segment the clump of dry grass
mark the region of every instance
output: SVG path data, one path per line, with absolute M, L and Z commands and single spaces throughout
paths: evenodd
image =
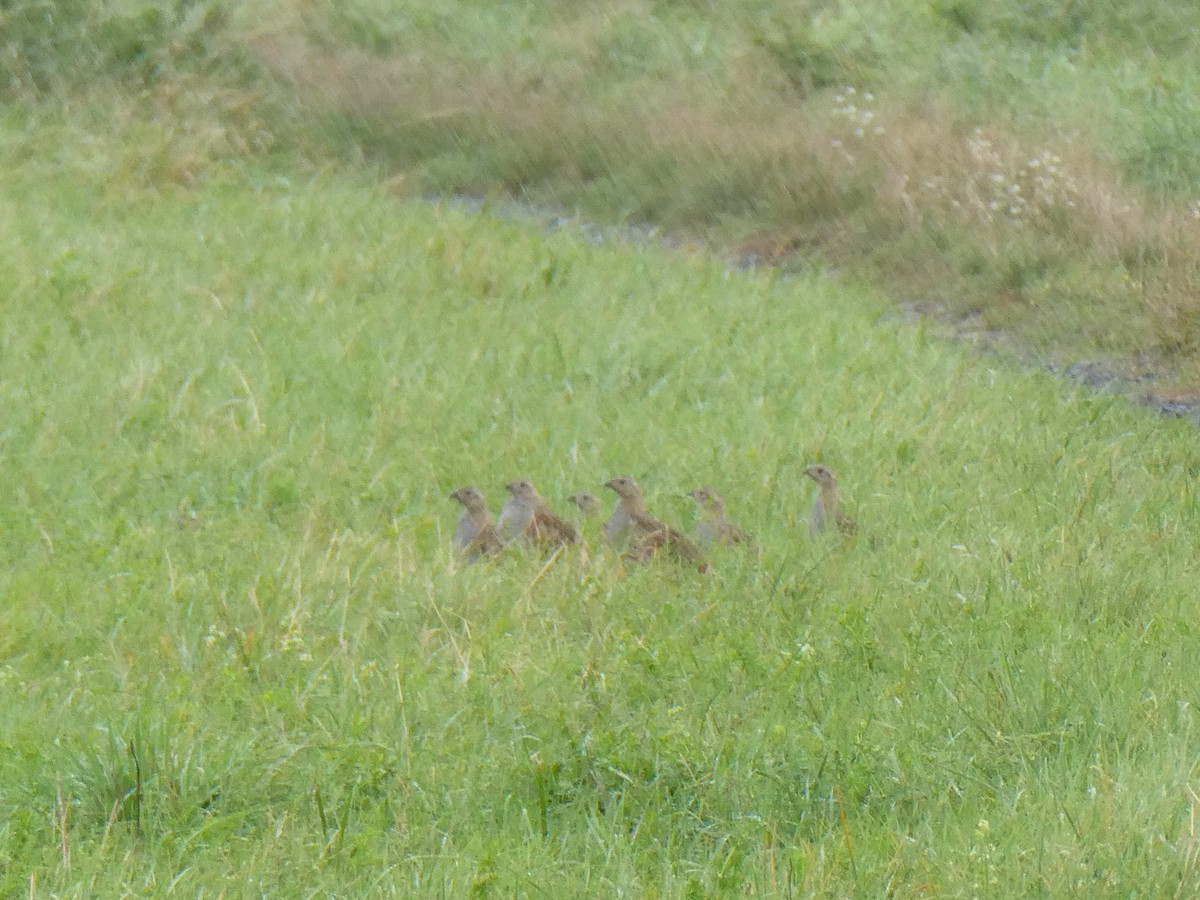
M 1087 301 L 1086 290 L 1114 318 L 1101 327 L 1119 330 L 1134 316 L 1143 326 L 1122 349 L 1127 352 L 1155 351 L 1168 363 L 1177 363 L 1200 348 L 1196 317 L 1200 275 L 1190 252 L 1200 237 L 1200 221 L 1189 208 L 1151 197 L 1129 184 L 1107 163 L 1074 141 L 1032 143 L 997 125 L 957 127 L 950 117 L 907 115 L 895 117 L 875 135 L 859 135 L 847 163 L 867 165 L 883 175 L 885 186 L 878 201 L 902 212 L 907 226 L 944 235 L 956 228 L 958 245 L 968 243 L 976 249 L 959 275 L 976 282 L 972 303 L 982 294 L 1011 301 L 1014 288 L 1025 295 L 1022 300 L 1054 304 L 1056 291 L 1064 302 Z M 1031 248 L 1036 248 L 1036 267 L 1029 277 L 1013 278 Z M 1084 294 L 1071 290 L 1070 281 L 1081 287 Z

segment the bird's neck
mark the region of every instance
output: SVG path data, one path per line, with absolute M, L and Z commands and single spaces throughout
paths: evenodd
M 624 507 L 626 512 L 631 516 L 644 515 L 646 511 L 644 498 L 640 496 L 634 497 L 622 497 L 621 502 Z

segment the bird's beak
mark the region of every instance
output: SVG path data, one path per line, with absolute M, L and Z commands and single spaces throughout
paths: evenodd
M 809 467 L 804 470 L 804 475 L 815 481 L 818 480 L 815 471 L 815 467 Z

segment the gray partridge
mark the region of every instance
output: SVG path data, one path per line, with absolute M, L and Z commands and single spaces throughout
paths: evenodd
M 494 555 L 503 549 L 503 544 L 492 522 L 485 499 L 479 489 L 473 485 L 467 485 L 452 492 L 449 497 L 462 505 L 464 510 L 460 517 L 452 541 L 453 548 L 468 561 L 474 561 L 481 557 Z
M 804 474 L 816 482 L 819 487 L 812 506 L 809 522 L 810 535 L 815 536 L 833 525 L 844 535 L 853 535 L 857 530 L 857 523 L 844 513 L 835 475 L 831 469 L 820 463 L 807 468 Z
M 660 550 L 665 548 L 676 558 L 695 565 L 700 572 L 707 572 L 711 568 L 699 548 L 678 531 L 648 514 L 640 487 L 632 477 L 620 476 L 607 481 L 604 485 L 617 493 L 619 499 L 618 510 L 614 510 L 614 520 L 620 511 L 628 521 L 628 528 L 632 537 L 632 544 L 625 557 L 638 562 L 652 558 Z
M 748 543 L 750 539 L 748 534 L 727 518 L 723 497 L 712 487 L 700 487 L 688 493 L 700 506 L 701 514 L 696 526 L 697 537 L 702 545 L 730 545 L 740 543 Z
M 568 497 L 568 501 L 578 507 L 585 518 L 590 518 L 600 513 L 601 509 L 601 504 L 598 498 L 590 492 L 578 492 Z
M 529 480 L 523 479 L 510 482 L 506 485 L 510 496 L 501 512 L 497 526 L 503 539 L 507 542 L 523 539 L 527 539 L 545 548 L 574 543 L 578 540 L 578 533 L 574 525 L 553 513 Z
M 622 499 L 619 495 L 610 517 L 605 524 L 604 531 L 605 540 L 614 547 L 623 546 L 630 539 L 632 521 L 627 512 Z

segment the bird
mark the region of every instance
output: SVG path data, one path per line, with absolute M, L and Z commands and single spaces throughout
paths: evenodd
M 604 529 L 605 540 L 612 546 L 618 547 L 628 543 L 632 521 L 619 494 L 617 501 L 609 518 L 605 524 Z M 610 486 L 611 482 L 604 485 Z
M 509 482 L 506 486 L 510 496 L 500 514 L 497 525 L 501 537 L 508 543 L 526 538 L 546 548 L 567 544 L 574 544 L 578 539 L 578 532 L 574 525 L 553 513 L 529 480 L 522 479 Z
M 472 484 L 455 489 L 448 497 L 458 502 L 464 507 L 452 540 L 453 549 L 468 561 L 474 561 L 483 556 L 492 556 L 503 550 L 503 543 L 490 517 L 485 498 L 478 488 Z
M 722 544 L 727 545 L 750 542 L 749 535 L 733 523 L 726 515 L 723 497 L 712 487 L 699 487 L 688 493 L 700 506 L 701 514 L 696 527 L 697 537 L 702 545 Z
M 804 474 L 818 484 L 818 491 L 814 499 L 809 520 L 809 534 L 815 536 L 824 531 L 832 524 L 844 535 L 853 535 L 857 530 L 857 523 L 843 511 L 835 474 L 828 466 L 816 464 L 807 468 Z
M 573 494 L 568 497 L 568 501 L 578 507 L 585 518 L 590 518 L 601 511 L 601 504 L 598 498 L 594 494 L 585 491 Z
M 606 482 L 605 486 L 614 491 L 619 497 L 618 507 L 609 524 L 621 513 L 628 521 L 627 527 L 630 531 L 633 543 L 624 556 L 633 561 L 644 561 L 653 557 L 660 550 L 665 548 L 678 559 L 695 565 L 701 573 L 709 572 L 710 566 L 699 548 L 679 531 L 649 515 L 646 510 L 644 497 L 636 480 L 629 476 L 618 476 Z

